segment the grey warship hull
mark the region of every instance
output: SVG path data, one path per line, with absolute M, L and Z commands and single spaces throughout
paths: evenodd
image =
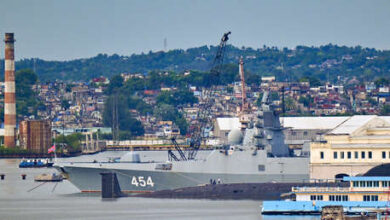
M 230 156 L 219 150 L 214 150 L 203 159 L 188 161 L 174 161 L 169 163 L 170 169 L 163 170 L 158 168 L 162 164 L 166 164 L 166 162 L 152 162 L 130 163 L 121 162 L 115 163 L 61 163 L 53 165 L 59 170 L 67 175 L 68 179 L 72 183 L 83 192 L 99 192 L 101 189 L 101 178 L 100 173 L 107 172 L 113 172 L 117 174 L 120 187 L 125 192 L 146 192 L 195 186 L 207 184 L 211 182 L 232 183 L 250 183 L 273 182 L 301 182 L 309 179 L 309 159 L 301 157 L 266 157 L 266 151 L 258 151 L 255 155 L 252 150 L 236 150 Z

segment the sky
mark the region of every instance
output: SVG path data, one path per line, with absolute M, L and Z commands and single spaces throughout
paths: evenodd
M 167 49 L 184 49 L 206 45 L 217 45 L 225 31 L 232 31 L 229 42 L 235 46 L 259 48 L 263 45 L 294 48 L 298 45 L 318 46 L 330 43 L 349 46 L 360 46 L 379 49 L 390 49 L 390 1 L 385 0 L 196 0 L 38 0 L 0 0 L 0 35 L 2 40 L 5 32 L 14 32 L 16 41 L 15 46 L 15 55 L 17 60 L 25 58 L 39 58 L 47 60 L 67 60 L 92 57 L 100 53 L 126 55 L 145 53 L 163 50 L 165 37 L 167 42 Z M 0 43 L 0 58 L 4 58 L 4 44 Z

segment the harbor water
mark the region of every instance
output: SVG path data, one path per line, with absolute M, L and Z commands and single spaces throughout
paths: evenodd
M 17 168 L 21 159 L 0 159 L 0 173 L 5 175 L 4 180 L 0 180 L 0 219 L 27 219 L 31 220 L 54 219 L 170 219 L 287 219 L 285 220 L 301 219 L 308 220 L 319 219 L 319 216 L 261 216 L 261 201 L 243 200 L 218 200 L 162 199 L 136 198 L 130 197 L 106 200 L 101 198 L 100 194 L 82 193 L 69 182 L 65 181 L 57 183 L 48 182 L 44 183 L 38 182 L 34 182 L 34 177 L 43 173 L 53 173 L 58 171 L 52 168 Z M 71 158 L 58 158 L 58 160 L 67 161 L 107 161 L 109 157 L 119 157 L 126 152 L 104 152 L 94 155 L 89 155 Z M 141 160 L 159 160 L 164 161 L 167 157 L 166 152 L 141 152 Z M 205 156 L 208 152 L 200 152 L 200 156 Z M 26 180 L 22 179 L 22 174 L 26 174 Z

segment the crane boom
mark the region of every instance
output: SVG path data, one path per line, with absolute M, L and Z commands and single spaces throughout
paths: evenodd
M 229 40 L 229 36 L 231 33 L 231 31 L 229 31 L 225 33 L 221 39 L 216 55 L 213 61 L 212 67 L 211 70 L 211 74 L 217 77 L 221 74 L 222 66 L 224 58 L 226 46 L 227 41 Z
M 190 142 L 188 149 L 187 157 L 184 156 L 182 151 L 180 147 L 175 142 L 173 138 L 172 141 L 180 155 L 181 159 L 177 158 L 171 150 L 169 153 L 169 158 L 176 160 L 194 160 L 201 145 L 204 140 L 206 135 L 206 131 L 211 129 L 212 125 L 212 121 L 211 108 L 215 102 L 213 98 L 213 91 L 215 90 L 214 86 L 209 87 L 211 88 L 206 88 L 204 94 L 204 101 L 199 103 L 199 110 L 197 116 L 198 123 L 190 130 L 191 137 Z M 222 70 L 222 66 L 225 53 L 226 44 L 228 40 L 231 33 L 232 32 L 228 31 L 222 36 L 215 58 L 214 58 L 210 72 L 211 73 L 209 81 L 210 81 L 212 85 L 217 83 Z

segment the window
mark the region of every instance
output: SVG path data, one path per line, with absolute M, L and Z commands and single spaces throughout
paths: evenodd
M 340 158 L 343 159 L 344 159 L 344 152 L 342 152 L 344 151 L 340 152 Z
M 372 187 L 373 184 L 372 181 L 367 181 L 367 187 Z
M 265 165 L 258 165 L 258 171 L 265 171 Z
M 371 201 L 378 201 L 378 195 L 372 195 L 371 197 Z
M 347 152 L 347 158 L 350 159 L 351 159 L 351 152 Z
M 337 152 L 333 152 L 334 154 L 334 159 L 337 159 L 338 155 Z
M 358 152 L 357 151 L 353 152 L 355 153 L 355 159 L 358 159 Z
M 366 182 L 364 181 L 360 181 L 360 187 L 366 187 Z
M 382 187 L 388 187 L 389 185 L 388 186 L 388 181 L 382 181 Z
M 382 158 L 385 159 L 386 159 L 386 152 L 384 151 L 382 151 Z
M 372 159 L 372 152 L 370 150 L 368 153 L 368 158 L 371 159 Z
M 361 153 L 361 159 L 365 159 L 365 152 L 363 150 Z
M 320 158 L 323 159 L 324 159 L 324 152 L 321 151 L 320 154 Z
M 311 201 L 317 200 L 321 200 L 322 202 L 323 198 L 323 195 L 311 195 L 310 198 Z
M 307 130 L 306 132 L 305 130 L 303 133 L 304 136 L 307 136 L 308 134 Z
M 359 187 L 359 182 L 357 181 L 353 181 L 353 187 Z
M 329 201 L 348 201 L 348 196 L 346 195 L 330 195 L 329 197 Z
M 370 195 L 363 195 L 363 201 L 370 201 Z
M 373 181 L 373 186 L 375 187 L 379 187 L 379 181 Z

